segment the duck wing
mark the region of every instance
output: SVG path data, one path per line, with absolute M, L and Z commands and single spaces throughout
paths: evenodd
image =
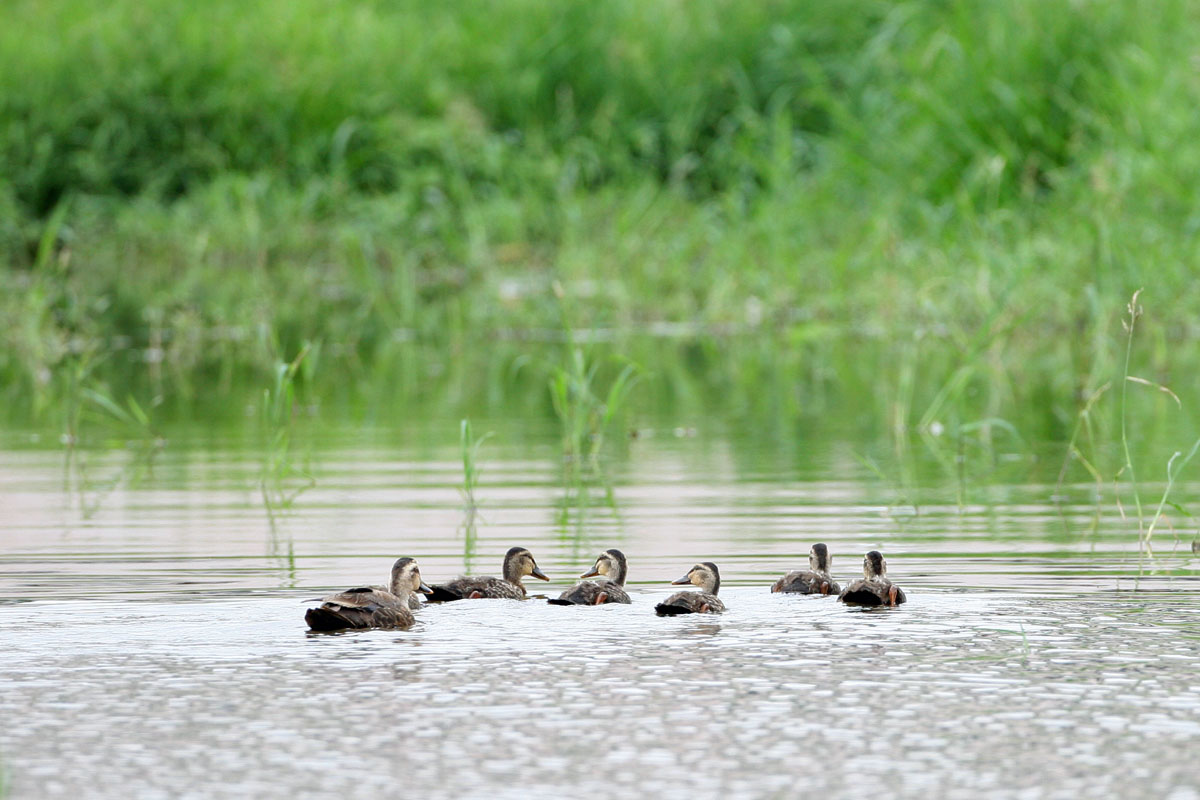
M 596 605 L 610 603 L 619 603 L 630 604 L 631 600 L 623 588 L 615 583 L 608 581 L 582 581 L 563 593 L 558 598 L 548 600 L 549 604 L 562 605 Z
M 525 599 L 525 592 L 523 587 L 495 577 L 461 577 L 444 584 L 432 585 L 433 592 L 428 597 L 429 602 L 446 602 L 463 599 L 486 598 L 513 599 Z
M 772 592 L 827 595 L 832 594 L 836 595 L 840 593 L 841 587 L 826 576 L 812 571 L 794 571 L 786 574 L 772 585 Z
M 660 616 L 672 616 L 693 613 L 721 613 L 725 611 L 725 607 L 722 601 L 714 595 L 703 592 L 689 591 L 677 592 L 655 607 L 656 613 Z
M 401 602 L 398 598 L 382 587 L 374 586 L 367 586 L 350 589 L 321 598 L 321 602 L 325 605 L 333 604 L 349 608 L 368 608 L 373 606 L 397 604 Z

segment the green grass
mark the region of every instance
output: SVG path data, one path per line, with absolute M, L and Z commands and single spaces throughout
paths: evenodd
M 260 493 L 273 526 L 277 515 L 289 509 L 300 495 L 315 485 L 310 468 L 297 462 L 294 445 L 298 425 L 297 418 L 303 415 L 297 384 L 310 382 L 318 359 L 319 348 L 307 342 L 290 361 L 276 362 L 273 384 L 262 391 L 260 411 L 262 431 Z
M 550 395 L 555 412 L 561 422 L 564 454 L 572 471 L 580 473 L 585 466 L 597 470 L 606 437 L 615 419 L 624 406 L 632 388 L 638 380 L 638 367 L 631 363 L 619 364 L 620 369 L 610 381 L 606 392 L 600 388 L 599 372 L 602 365 L 598 360 L 589 360 L 581 347 L 572 346 L 567 349 L 565 365 L 553 367 L 549 385 Z
M 463 480 L 460 490 L 463 497 L 463 520 L 459 528 L 464 536 L 464 563 L 466 571 L 470 570 L 476 551 L 479 516 L 479 508 L 475 493 L 481 472 L 478 461 L 480 448 L 486 440 L 492 437 L 492 431 L 476 438 L 473 433 L 470 420 L 465 418 L 460 421 L 460 450 L 463 467 Z
M 314 405 L 376 419 L 420 409 L 452 419 L 503 413 L 554 417 L 552 399 L 519 365 L 562 352 L 562 293 L 571 307 L 570 334 L 598 362 L 619 353 L 647 370 L 632 403 L 668 417 L 715 412 L 775 442 L 799 416 L 881 431 L 944 427 L 966 448 L 983 447 L 1009 423 L 1028 441 L 1069 440 L 1083 397 L 1120 372 L 1117 308 L 1142 285 L 1156 312 L 1138 325 L 1145 342 L 1130 370 L 1195 395 L 1200 357 L 1192 351 L 1200 164 L 1193 109 L 1200 105 L 1200 12 L 1190 3 L 950 0 L 943 2 L 677 2 L 543 3 L 290 2 L 186 4 L 17 0 L 0 11 L 0 393 L 8 418 L 76 430 L 88 392 L 111 388 L 162 418 L 240 418 L 274 376 L 280 355 L 322 341 L 321 369 L 305 387 Z M 1193 423 L 1148 398 L 1136 400 L 1142 438 Z M 1096 435 L 1112 435 L 1116 411 L 1095 410 Z

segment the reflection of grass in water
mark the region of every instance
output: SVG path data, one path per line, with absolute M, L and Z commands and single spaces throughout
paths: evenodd
M 477 439 L 473 434 L 470 420 L 465 418 L 460 421 L 460 449 L 463 467 L 463 482 L 460 488 L 464 503 L 463 509 L 464 515 L 460 528 L 464 535 L 464 568 L 469 574 L 476 550 L 478 513 L 478 504 L 474 493 L 479 482 L 480 470 L 478 459 L 480 446 L 494 434 L 490 431 Z
M 294 543 L 290 537 L 288 537 L 286 552 L 275 556 L 278 560 L 282 569 L 283 576 L 282 588 L 296 588 L 298 581 L 297 568 L 294 547 Z M 277 542 L 272 541 L 272 548 L 277 549 Z
M 1094 503 L 1094 510 L 1090 529 L 1093 536 L 1098 532 L 1101 515 L 1101 505 L 1104 489 L 1104 479 L 1095 464 L 1098 460 L 1097 456 L 1096 437 L 1093 420 L 1093 410 L 1095 405 L 1111 386 L 1111 382 L 1106 382 L 1094 391 L 1088 393 L 1083 406 L 1077 417 L 1056 482 L 1055 496 L 1060 518 L 1066 526 L 1066 518 L 1061 509 L 1063 484 L 1072 460 L 1078 461 L 1085 469 L 1095 482 Z M 1086 440 L 1090 456 L 1085 455 L 1079 446 L 1081 434 Z
M 151 416 L 158 404 L 156 397 L 147 410 L 130 394 L 124 404 L 117 402 L 106 387 L 94 384 L 79 391 L 82 403 L 77 413 L 76 434 L 63 437 L 67 447 L 66 481 L 78 491 L 81 512 L 85 519 L 90 518 L 98 511 L 107 497 L 122 484 L 135 488 L 153 471 L 154 461 L 165 445 L 157 424 Z M 109 446 L 123 446 L 129 454 L 125 463 L 105 479 L 94 481 L 89 474 L 89 456 L 79 449 L 80 440 L 85 437 L 89 439 L 99 436 Z

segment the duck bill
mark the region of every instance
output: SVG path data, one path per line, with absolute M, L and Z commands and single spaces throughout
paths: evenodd
M 535 565 L 532 569 L 531 575 L 534 577 L 544 581 L 550 581 L 549 577 L 546 575 Z
M 685 585 L 691 583 L 690 574 L 682 577 L 671 582 L 671 585 Z
M 583 578 L 587 578 L 594 577 L 600 575 L 600 572 L 594 567 L 588 571 L 584 573 L 579 577 Z
M 432 594 L 434 590 L 423 581 L 421 581 L 417 591 L 426 594 Z

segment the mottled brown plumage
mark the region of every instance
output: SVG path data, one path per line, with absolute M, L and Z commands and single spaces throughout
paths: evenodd
M 583 574 L 581 578 L 601 577 L 596 581 L 584 580 L 562 593 L 558 598 L 548 600 L 549 604 L 564 605 L 596 605 L 610 603 L 631 604 L 630 597 L 623 588 L 627 573 L 627 562 L 623 553 L 616 549 L 609 549 L 600 555 L 591 569 Z
M 418 593 L 414 593 L 409 595 L 407 603 L 408 608 L 414 611 L 419 610 L 423 604 Z M 368 589 L 383 592 L 389 592 L 388 587 L 380 585 L 373 585 L 361 588 Z M 357 589 L 353 591 L 361 591 L 361 589 Z
M 893 607 L 905 602 L 907 598 L 902 590 L 886 577 L 886 563 L 879 551 L 869 551 L 864 558 L 864 578 L 854 581 L 839 595 L 839 600 L 850 605 L 869 607 Z
M 526 592 L 521 580 L 528 575 L 544 580 L 550 580 L 538 567 L 530 551 L 521 547 L 512 547 L 506 554 L 503 564 L 503 578 L 489 577 L 460 577 L 443 584 L 434 585 L 428 599 L 432 602 L 446 602 L 464 599 L 491 598 L 525 600 Z
M 703 562 L 693 566 L 685 576 L 672 582 L 673 585 L 691 584 L 699 587 L 700 591 L 685 591 L 676 593 L 654 608 L 659 616 L 670 616 L 693 613 L 721 613 L 725 611 L 725 605 L 717 596 L 720 586 L 719 570 L 714 562 Z
M 771 588 L 772 592 L 796 593 L 801 594 L 838 595 L 841 590 L 830 574 L 831 557 L 825 544 L 819 542 L 811 548 L 809 556 L 810 570 L 789 572 L 773 584 Z
M 373 628 L 406 629 L 414 624 L 415 619 L 410 606 L 414 591 L 429 592 L 430 588 L 422 582 L 417 562 L 411 558 L 401 558 L 394 563 L 389 588 L 371 586 L 354 588 L 323 598 L 320 607 L 308 609 L 304 618 L 313 631 L 329 631 L 353 628 Z

